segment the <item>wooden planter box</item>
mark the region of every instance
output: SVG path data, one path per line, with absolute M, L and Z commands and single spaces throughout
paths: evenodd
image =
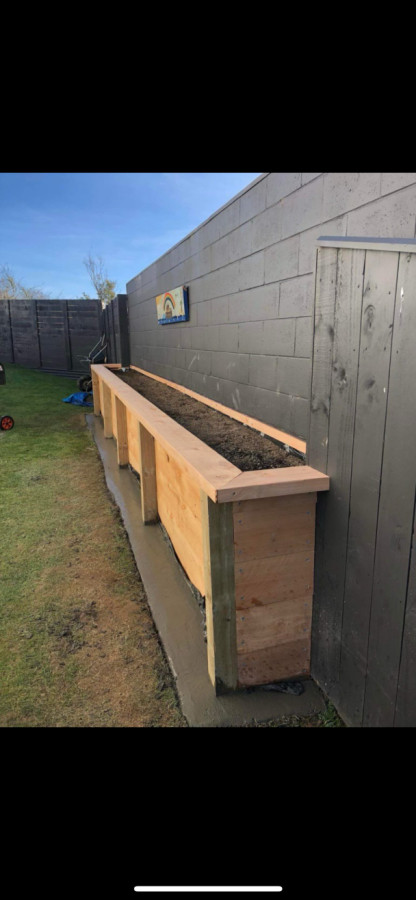
M 119 466 L 130 464 L 140 475 L 142 516 L 145 523 L 161 520 L 169 535 L 176 553 L 190 580 L 206 599 L 208 672 L 217 692 L 309 675 L 313 584 L 316 492 L 330 488 L 328 476 L 308 466 L 242 472 L 125 383 L 112 372 L 117 366 L 93 365 L 94 414 L 103 416 L 105 437 L 116 439 Z M 298 449 L 306 446 L 295 438 L 170 382 L 138 369 L 144 374 L 167 384 Z

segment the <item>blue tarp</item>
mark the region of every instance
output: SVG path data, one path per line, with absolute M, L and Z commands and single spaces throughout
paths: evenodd
M 92 392 L 76 392 L 63 399 L 63 402 L 70 403 L 75 405 L 92 407 L 94 403 L 87 402 L 86 398 L 92 394 Z

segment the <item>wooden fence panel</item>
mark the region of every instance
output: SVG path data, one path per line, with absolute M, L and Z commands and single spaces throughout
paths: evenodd
M 407 241 L 402 253 L 397 241 L 379 243 L 368 239 L 355 239 L 354 249 L 348 246 L 349 239 L 333 239 L 318 250 L 311 425 L 307 462 L 331 476 L 330 494 L 319 498 L 317 510 L 316 569 L 311 671 L 349 724 L 371 726 L 416 725 L 416 555 L 413 549 L 416 483 L 416 241 Z

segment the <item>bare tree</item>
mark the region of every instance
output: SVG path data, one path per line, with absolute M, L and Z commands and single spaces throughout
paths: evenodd
M 101 256 L 94 258 L 90 253 L 84 261 L 84 264 L 98 297 L 101 302 L 102 308 L 105 308 L 108 304 L 116 295 L 115 290 L 116 282 L 108 279 L 104 266 L 104 262 Z M 84 293 L 82 298 L 89 299 L 88 295 Z
M 50 294 L 47 294 L 37 287 L 25 287 L 22 283 L 17 280 L 7 265 L 0 266 L 0 299 L 49 299 Z

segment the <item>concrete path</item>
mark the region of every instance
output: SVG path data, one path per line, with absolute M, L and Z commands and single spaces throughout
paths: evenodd
M 208 676 L 206 660 L 206 645 L 203 637 L 201 613 L 178 562 L 163 536 L 160 525 L 143 525 L 141 518 L 140 487 L 138 480 L 129 469 L 118 467 L 115 440 L 104 438 L 102 419 L 91 414 L 85 416 L 98 448 L 103 463 L 107 485 L 119 508 L 143 583 L 154 620 L 176 681 L 182 711 L 190 726 L 241 726 L 246 723 L 293 715 L 309 715 L 323 710 L 325 706 L 321 693 L 312 680 L 304 682 L 305 692 L 300 695 L 265 692 L 261 690 L 241 691 L 217 697 Z

